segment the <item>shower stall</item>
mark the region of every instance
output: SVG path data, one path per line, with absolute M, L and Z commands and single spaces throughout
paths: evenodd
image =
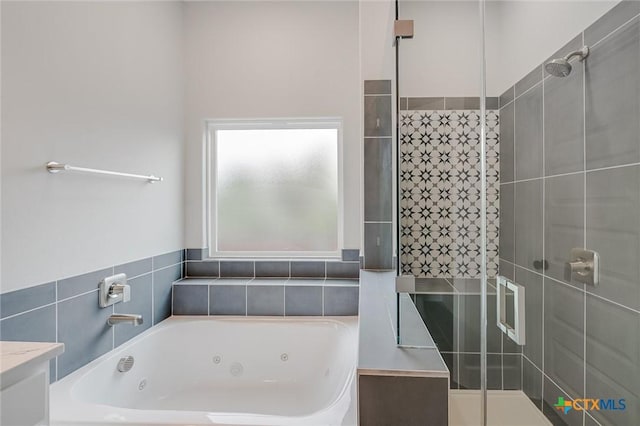
M 397 119 L 396 171 L 398 283 L 412 283 L 398 290 L 398 345 L 420 346 L 419 342 L 404 340 L 402 298 L 411 298 L 450 372 L 449 425 L 640 425 L 640 1 L 430 1 L 396 0 Z

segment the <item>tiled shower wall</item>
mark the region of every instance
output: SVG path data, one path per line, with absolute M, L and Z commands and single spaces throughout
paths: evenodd
M 584 45 L 592 49 L 584 63 L 576 61 L 569 77 L 561 78 L 545 75 L 541 64 L 500 97 L 500 122 L 501 128 L 500 273 L 526 287 L 526 344 L 523 348 L 523 390 L 557 424 L 582 425 L 640 425 L 640 69 L 640 2 L 625 0 L 550 57 L 559 57 Z M 584 247 L 600 254 L 600 284 L 595 287 L 565 280 L 564 267 L 572 247 Z M 626 399 L 626 409 L 578 411 L 557 414 L 553 406 L 561 396 L 565 398 Z
M 183 250 L 172 252 L 120 265 L 115 265 L 104 269 L 11 292 L 0 295 L 0 340 L 15 341 L 60 342 L 65 343 L 65 353 L 50 362 L 51 382 L 60 379 L 137 335 L 171 315 L 172 282 L 182 277 L 183 261 Z M 101 309 L 98 304 L 98 283 L 106 277 L 121 272 L 126 273 L 131 290 L 131 302 L 120 303 Z M 136 327 L 129 326 L 109 327 L 105 321 L 113 313 L 123 313 L 142 314 L 144 323 Z
M 364 269 L 373 270 L 388 270 L 394 268 L 393 231 L 393 194 L 392 185 L 393 181 L 392 146 L 393 142 L 392 115 L 392 80 L 364 80 L 364 239 Z
M 481 187 L 480 177 L 481 157 L 480 146 L 481 124 L 478 98 L 402 98 L 401 105 L 400 126 L 401 248 L 402 272 L 419 277 L 438 277 L 479 278 L 481 266 L 480 239 Z M 487 272 L 490 277 L 495 277 L 498 267 L 499 153 L 499 117 L 496 109 L 489 109 L 486 116 L 487 200 Z M 497 108 L 497 98 L 487 98 L 487 108 Z

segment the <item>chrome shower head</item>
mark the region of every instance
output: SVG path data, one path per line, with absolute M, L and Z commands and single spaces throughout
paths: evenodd
M 570 53 L 563 58 L 559 58 L 553 59 L 549 62 L 545 64 L 545 68 L 546 72 L 553 76 L 560 77 L 566 77 L 571 73 L 572 67 L 571 63 L 569 62 L 572 57 L 578 56 L 580 61 L 586 59 L 589 54 L 589 48 L 585 45 L 581 50 L 575 51 Z
M 564 77 L 568 76 L 571 72 L 572 68 L 571 64 L 563 58 L 554 59 L 549 62 L 545 64 L 545 68 L 546 72 L 553 76 L 558 77 Z

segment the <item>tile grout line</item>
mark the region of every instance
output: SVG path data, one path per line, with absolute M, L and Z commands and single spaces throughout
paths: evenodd
M 613 35 L 636 19 L 640 14 L 636 13 L 633 17 L 629 19 L 622 24 L 617 27 L 616 27 L 601 38 L 591 45 L 591 49 L 596 47 L 607 39 L 613 36 Z M 584 43 L 584 33 L 587 30 L 583 31 L 583 45 Z
M 58 301 L 54 301 L 45 305 L 43 305 L 33 308 L 14 314 L 8 316 L 0 319 L 0 322 L 17 317 L 18 316 L 28 313 L 54 305 L 57 305 Z M 56 313 L 57 311 L 57 306 L 56 308 Z

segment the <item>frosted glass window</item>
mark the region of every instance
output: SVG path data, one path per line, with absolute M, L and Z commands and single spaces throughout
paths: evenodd
M 338 169 L 339 128 L 270 128 L 266 129 L 217 129 L 214 133 L 214 147 L 212 151 L 214 166 L 215 244 L 216 252 L 223 254 L 282 254 L 286 255 L 324 253 L 337 253 L 339 236 Z

